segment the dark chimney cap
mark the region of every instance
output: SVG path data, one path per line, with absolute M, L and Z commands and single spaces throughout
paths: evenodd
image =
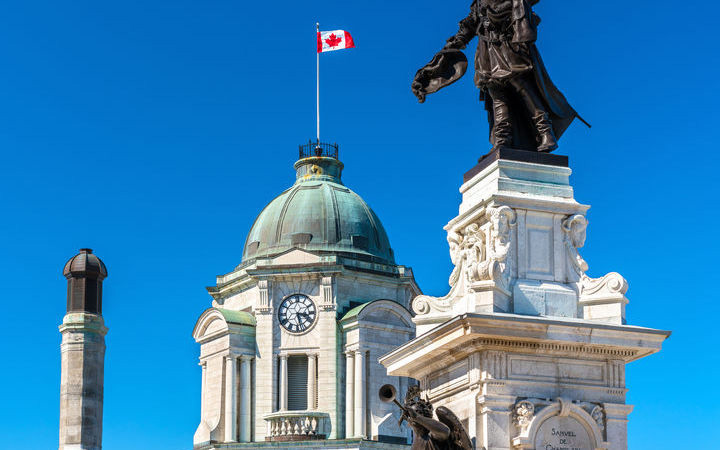
M 101 280 L 107 277 L 107 270 L 102 260 L 92 253 L 92 249 L 88 248 L 82 248 L 77 255 L 73 257 L 66 263 L 62 274 L 67 278 L 76 277 L 87 277 L 96 278 Z

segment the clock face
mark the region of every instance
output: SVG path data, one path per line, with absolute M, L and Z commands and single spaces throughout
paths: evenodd
M 283 300 L 279 307 L 278 316 L 280 324 L 287 330 L 293 333 L 300 333 L 309 329 L 315 321 L 317 315 L 315 305 L 309 297 L 301 294 L 293 294 Z

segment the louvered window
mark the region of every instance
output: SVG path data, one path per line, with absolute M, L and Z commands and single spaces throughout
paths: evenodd
M 308 399 L 308 361 L 307 356 L 290 356 L 287 361 L 288 379 L 288 410 L 304 410 L 308 409 L 307 401 Z

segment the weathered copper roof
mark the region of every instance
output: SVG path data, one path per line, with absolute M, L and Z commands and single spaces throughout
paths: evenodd
M 75 277 L 84 277 L 89 275 L 93 278 L 103 279 L 107 277 L 107 270 L 104 263 L 95 255 L 93 253 L 92 249 L 84 248 L 79 250 L 78 254 L 70 259 L 64 266 L 63 274 L 66 278 Z
M 329 157 L 307 157 L 299 160 L 295 165 L 297 173 L 296 183 L 269 203 L 258 216 L 247 237 L 243 255 L 243 261 L 276 255 L 295 247 L 325 253 L 341 253 L 364 259 L 394 264 L 394 256 L 386 233 L 378 217 L 361 197 L 342 184 L 340 176 L 343 166 L 337 159 Z
M 102 315 L 102 287 L 103 281 L 107 276 L 107 270 L 103 262 L 88 248 L 83 248 L 64 265 L 63 275 L 68 279 L 67 302 L 67 313 L 82 312 L 90 313 Z

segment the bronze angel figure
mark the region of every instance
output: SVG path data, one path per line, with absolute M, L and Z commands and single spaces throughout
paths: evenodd
M 413 430 L 413 442 L 410 450 L 472 450 L 472 444 L 461 422 L 451 410 L 442 406 L 434 410 L 437 420 L 433 419 L 433 406 L 429 401 L 422 399 L 420 390 L 418 386 L 411 386 L 406 393 L 404 405 L 400 405 L 395 398 L 395 388 L 390 385 L 384 385 L 380 391 L 380 398 L 385 402 L 394 402 L 402 409 L 401 424 L 405 419 Z

